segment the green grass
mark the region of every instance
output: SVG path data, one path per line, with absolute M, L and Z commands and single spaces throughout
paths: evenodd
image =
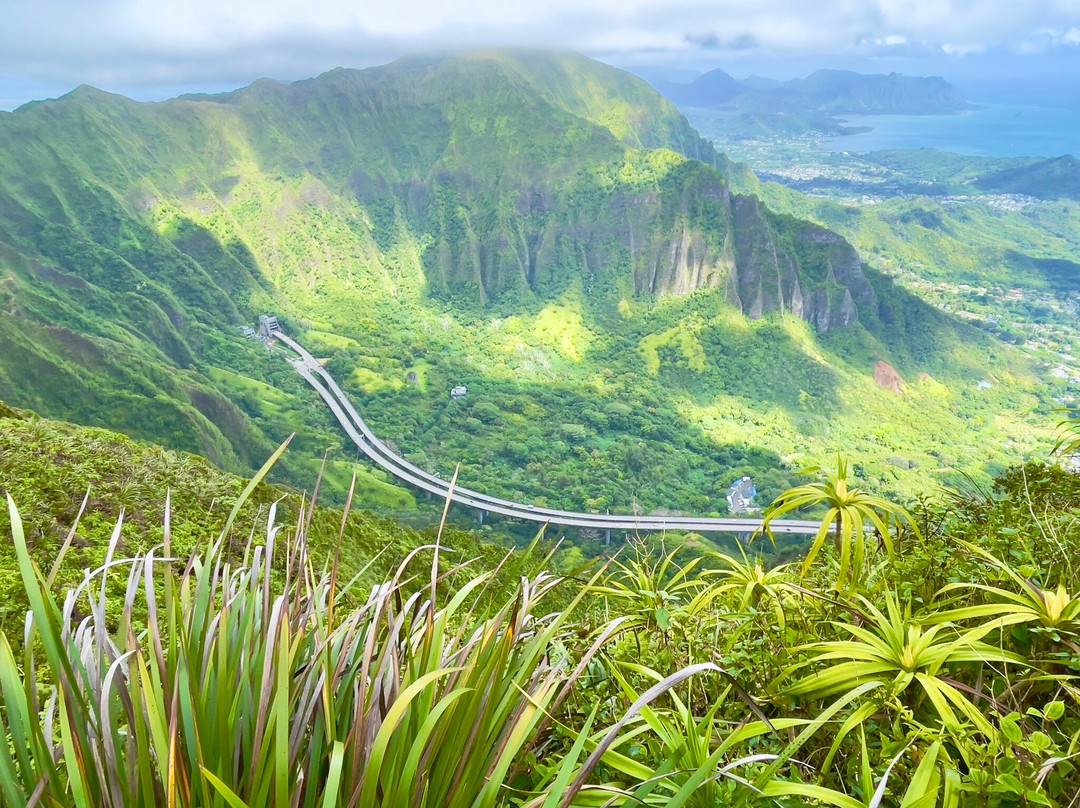
M 48 420 L 0 404 L 0 485 L 25 507 L 24 526 L 36 562 L 48 566 L 63 547 L 80 508 L 85 508 L 56 581 L 59 586 L 77 585 L 83 570 L 101 566 L 116 522 L 124 514 L 123 550 L 136 554 L 158 545 L 163 541 L 163 503 L 156 493 L 169 490 L 172 502 L 172 541 L 177 552 L 194 553 L 208 534 L 219 532 L 243 487 L 243 479 L 223 472 L 203 458 L 141 443 L 114 432 Z M 345 541 L 336 540 L 343 520 L 340 508 L 316 507 L 307 539 L 312 552 L 324 560 L 339 551 L 343 573 L 351 577 L 375 559 L 363 582 L 372 583 L 412 550 L 430 540 L 429 534 L 371 514 L 370 509 L 416 517 L 417 502 L 412 494 L 363 467 L 343 460 L 328 461 L 319 497 L 321 503 L 334 485 L 348 493 L 355 469 L 354 508 L 345 523 Z M 281 519 L 294 519 L 304 500 L 303 492 L 262 484 L 249 498 L 252 507 L 236 524 L 237 535 L 248 533 L 276 500 Z M 11 632 L 26 606 L 10 544 L 0 543 L 0 625 Z M 480 544 L 475 537 L 454 530 L 451 534 L 459 552 L 479 556 L 492 563 L 499 553 L 496 547 Z M 0 514 L 0 524 L 7 531 L 6 514 Z
M 398 609 L 415 569 L 403 563 L 391 583 L 365 602 L 356 582 L 336 559 L 316 574 L 306 541 L 308 514 L 301 508 L 298 531 L 279 545 L 275 506 L 268 512 L 264 540 L 247 539 L 241 564 L 230 558 L 233 519 L 277 457 L 276 453 L 238 499 L 212 549 L 200 548 L 185 569 L 175 560 L 166 498 L 163 546 L 129 559 L 131 574 L 112 568 L 122 521 L 108 547 L 100 591 L 127 583 L 128 600 L 114 629 L 99 609 L 83 649 L 120 642 L 93 664 L 72 656 L 83 642 L 71 629 L 32 560 L 20 514 L 9 496 L 8 509 L 18 568 L 34 617 L 31 641 L 39 639 L 60 709 L 61 759 L 55 763 L 46 731 L 31 715 L 37 683 L 29 678 L 23 690 L 11 645 L 0 634 L 0 682 L 8 709 L 1 729 L 16 745 L 0 759 L 4 800 L 14 805 L 42 796 L 52 804 L 85 806 L 143 804 L 160 800 L 183 805 L 344 805 L 356 794 L 362 804 L 495 806 L 509 767 L 557 694 L 558 674 L 546 656 L 563 618 L 548 622 L 540 633 L 522 633 L 534 604 L 554 582 L 539 577 L 529 599 L 483 608 L 484 588 L 494 577 L 490 571 L 463 583 L 458 597 L 438 597 L 449 584 L 441 579 L 437 550 L 430 565 L 430 598 L 420 611 Z M 132 632 L 139 581 L 145 582 L 147 644 L 141 645 Z M 386 694 L 370 686 L 369 672 L 391 686 Z M 460 756 L 463 730 L 472 753 Z M 118 666 L 130 660 L 126 675 L 116 677 Z

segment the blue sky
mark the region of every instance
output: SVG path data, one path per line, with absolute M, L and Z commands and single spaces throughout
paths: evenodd
M 0 109 L 10 109 L 32 99 L 56 96 L 84 82 L 146 100 L 164 99 L 185 91 L 228 90 L 264 76 L 287 80 L 307 77 L 337 66 L 364 67 L 419 50 L 501 46 L 553 47 L 577 50 L 618 65 L 646 65 L 704 70 L 720 66 L 738 77 L 753 72 L 785 79 L 824 66 L 884 72 L 945 75 L 975 97 L 1008 89 L 1024 96 L 1035 85 L 1064 104 L 1076 97 L 1080 63 L 1080 0 L 678 0 L 532 0 L 518 3 L 501 0 L 402 0 L 392 3 L 363 0 L 127 0 L 0 0 Z

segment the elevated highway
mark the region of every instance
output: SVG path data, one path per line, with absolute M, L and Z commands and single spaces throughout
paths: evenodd
M 432 495 L 487 512 L 524 520 L 585 528 L 647 532 L 673 530 L 707 533 L 753 533 L 761 528 L 761 519 L 750 519 L 610 514 L 602 515 L 559 510 L 518 503 L 456 486 L 451 490 L 449 481 L 416 466 L 394 452 L 373 433 L 335 380 L 303 346 L 275 328 L 269 335 L 292 350 L 298 357 L 287 360 L 325 402 L 348 436 L 369 459 L 399 479 Z M 814 535 L 820 527 L 820 522 L 799 520 L 776 520 L 771 523 L 773 533 Z

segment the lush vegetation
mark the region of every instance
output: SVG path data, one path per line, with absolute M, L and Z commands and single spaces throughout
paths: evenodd
M 145 528 L 121 516 L 104 544 L 102 564 L 62 585 L 71 557 L 56 559 L 32 546 L 33 483 L 22 481 L 23 508 L 7 499 L 15 571 L 30 608 L 28 622 L 11 620 L 0 635 L 0 732 L 0 799 L 5 805 L 118 806 L 392 805 L 545 807 L 598 805 L 1069 806 L 1080 788 L 1080 594 L 1074 590 L 1080 555 L 1080 480 L 1051 465 L 1012 468 L 986 493 L 972 488 L 918 507 L 888 552 L 862 530 L 838 532 L 802 572 L 750 556 L 670 550 L 644 544 L 562 578 L 537 546 L 499 561 L 471 561 L 446 534 L 412 546 L 353 548 L 340 512 L 331 523 L 306 501 L 286 521 L 277 502 L 258 506 L 260 482 L 284 445 L 241 493 L 232 489 L 226 518 L 199 516 L 200 496 L 158 491 L 154 539 L 128 542 Z M 899 507 L 863 494 L 842 468 L 816 491 L 847 515 L 874 523 Z M 862 560 L 858 575 L 845 572 L 845 545 Z M 776 503 L 779 515 L 808 488 Z M 74 517 L 93 520 L 97 505 Z
M 0 402 L 0 487 L 18 501 L 24 513 L 23 525 L 34 561 L 46 569 L 57 568 L 51 582 L 57 587 L 78 586 L 85 571 L 102 568 L 119 519 L 124 520 L 117 551 L 132 556 L 162 543 L 165 517 L 163 492 L 168 492 L 172 503 L 171 542 L 175 552 L 187 556 L 197 551 L 209 536 L 219 535 L 246 481 L 222 472 L 200 457 L 137 442 L 117 433 L 43 419 L 25 411 L 12 410 Z M 273 504 L 280 520 L 293 522 L 313 497 L 322 504 L 332 476 L 345 478 L 338 484 L 351 493 L 354 506 L 345 519 L 341 508 L 315 506 L 305 537 L 310 553 L 321 560 L 339 552 L 340 570 L 349 579 L 363 571 L 357 585 L 370 586 L 383 579 L 406 554 L 432 540 L 429 517 L 414 530 L 401 522 L 374 516 L 359 503 L 380 503 L 411 515 L 412 496 L 352 464 L 338 466 L 328 459 L 322 465 L 323 480 L 319 490 L 294 490 L 261 484 L 248 496 L 248 505 L 233 524 L 237 536 L 249 536 Z M 0 542 L 0 626 L 12 637 L 18 637 L 28 603 L 18 573 L 15 552 L 8 541 Z M 472 534 L 447 527 L 444 540 L 458 553 L 447 558 L 481 557 L 485 566 L 496 564 L 503 553 L 496 546 L 481 542 Z M 123 590 L 114 578 L 117 588 L 110 590 L 109 616 L 117 614 Z M 0 529 L 8 536 L 10 527 L 6 511 L 0 514 Z M 293 437 L 290 451 L 298 451 Z
M 1049 408 L 1069 403 L 1071 346 L 1054 328 L 1068 325 L 1076 210 L 1070 201 L 892 199 L 870 210 L 760 182 L 714 153 L 672 107 L 629 76 L 570 55 L 496 54 L 410 59 L 374 71 L 338 71 L 293 86 L 264 81 L 232 94 L 145 106 L 86 89 L 0 119 L 0 394 L 15 405 L 127 432 L 132 439 L 0 406 L 0 483 L 8 497 L 0 524 L 0 662 L 0 804 L 67 806 L 601 806 L 1075 806 L 1080 787 L 1080 481 L 1054 464 L 1016 462 L 1053 444 Z M 599 534 L 515 551 L 446 526 L 451 513 L 356 465 L 329 415 L 274 349 L 244 338 L 236 327 L 268 307 L 323 359 L 380 433 L 412 461 L 497 495 L 596 512 L 671 509 L 720 514 L 731 481 L 752 475 L 767 510 L 765 534 L 726 549 L 691 533 L 605 547 Z M 938 155 L 875 157 L 902 185 L 939 172 L 961 190 L 983 168 Z M 767 524 L 793 514 L 822 520 L 807 549 L 770 544 Z M 974 308 L 957 317 L 934 284 L 964 283 Z M 352 507 L 367 506 L 441 526 L 419 531 Z M 794 468 L 835 462 L 836 472 L 807 482 Z M 1041 296 L 997 289 L 1019 277 Z M 218 469 L 247 473 L 272 456 L 250 483 Z M 1058 444 L 1072 454 L 1074 428 Z
M 87 88 L 0 118 L 0 397 L 16 405 L 200 454 L 226 470 L 246 474 L 287 435 L 295 433 L 294 449 L 274 471 L 275 481 L 311 489 L 324 448 L 333 446 L 323 500 L 343 503 L 353 452 L 323 407 L 285 363 L 236 329 L 268 308 L 330 365 L 376 429 L 417 462 L 448 477 L 460 462 L 462 482 L 491 493 L 576 509 L 723 513 L 730 481 L 749 474 L 766 502 L 796 482 L 795 468 L 826 462 L 834 446 L 845 445 L 859 478 L 878 491 L 911 496 L 959 471 L 985 483 L 1010 462 L 1052 443 L 1034 412 L 1046 404 L 1047 388 L 1015 347 L 935 310 L 879 274 L 861 272 L 858 255 L 824 231 L 731 190 L 767 192 L 708 146 L 670 104 L 629 75 L 569 54 L 485 53 L 455 58 L 415 58 L 367 71 L 337 71 L 292 86 L 265 81 L 234 93 L 145 106 Z M 395 515 L 412 506 L 407 493 L 372 484 L 361 489 L 364 504 Z M 769 198 L 776 209 L 822 220 L 807 204 Z M 895 369 L 903 382 L 884 388 L 874 378 L 879 361 Z M 467 398 L 451 404 L 446 393 L 458 383 L 470 387 Z M 975 442 L 987 450 L 975 459 L 964 449 Z
M 826 197 L 815 200 L 773 182 L 759 189 L 775 208 L 818 221 L 846 235 L 875 269 L 949 315 L 961 318 L 1001 344 L 1017 346 L 1026 355 L 1044 393 L 1060 405 L 1073 402 L 1080 382 L 1080 368 L 1075 357 L 1080 344 L 1080 333 L 1076 328 L 1077 285 L 1080 269 L 1075 259 L 1080 239 L 1080 205 L 1059 198 L 1051 186 L 1046 186 L 1047 199 L 985 192 L 973 181 L 1006 165 L 1024 161 L 1001 161 L 930 152 L 887 152 L 841 159 L 884 174 L 884 184 L 873 189 L 859 181 L 820 179 Z M 1011 380 L 993 372 L 984 375 L 983 392 L 1013 384 Z M 899 175 L 910 190 L 890 188 L 891 178 Z M 852 202 L 868 192 L 875 204 L 857 205 Z

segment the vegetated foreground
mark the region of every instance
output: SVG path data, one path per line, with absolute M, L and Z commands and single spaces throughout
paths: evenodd
M 1080 592 L 1075 591 L 1080 554 L 1079 479 L 1049 464 L 1009 469 L 991 492 L 963 491 L 908 513 L 853 486 L 842 463 L 835 476 L 788 492 L 768 515 L 814 502 L 827 508 L 820 537 L 800 570 L 742 555 L 690 555 L 643 545 L 561 576 L 537 544 L 484 570 L 447 545 L 445 535 L 410 550 L 388 567 L 384 582 L 367 587 L 340 565 L 347 515 L 335 541 L 313 552 L 309 538 L 319 510 L 305 501 L 284 525 L 275 504 L 260 512 L 258 533 L 236 524 L 284 444 L 238 497 L 223 524 L 199 537 L 190 555 L 177 550 L 170 494 L 161 491 L 161 543 L 126 557 L 124 517 L 118 519 L 101 565 L 61 595 L 52 570 L 38 567 L 16 503 L 7 498 L 16 565 L 31 611 L 24 629 L 13 621 L 0 637 L 0 727 L 0 799 L 5 805 L 118 806 L 421 806 L 717 805 L 954 806 L 1073 805 L 1080 790 Z

